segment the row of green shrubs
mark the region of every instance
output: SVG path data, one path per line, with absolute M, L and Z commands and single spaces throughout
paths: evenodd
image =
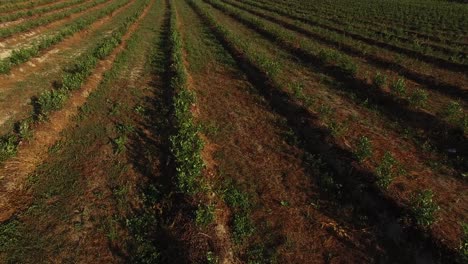
M 239 11 L 217 0 L 204 0 L 229 15 L 234 17 L 244 24 L 270 36 L 281 45 L 286 46 L 320 60 L 323 65 L 331 67 L 348 78 L 352 78 L 356 79 L 359 68 L 353 58 L 341 52 L 334 49 L 320 47 L 308 42 L 298 42 L 289 34 L 281 30 L 277 30 L 255 18 L 250 18 Z M 396 98 L 402 99 L 408 102 L 410 106 L 417 108 L 422 108 L 426 106 L 430 95 L 424 89 L 417 89 L 410 94 L 407 92 L 406 81 L 402 78 L 398 78 L 389 85 L 389 87 L 392 95 Z M 468 119 L 467 115 L 459 112 L 449 117 L 448 122 L 457 126 L 466 131 L 468 127 L 466 125 Z M 373 86 L 377 88 L 386 88 L 387 77 L 381 73 L 377 73 L 373 80 Z M 441 117 L 444 118 L 443 114 Z
M 62 2 L 58 4 L 44 7 L 40 8 L 25 10 L 3 15 L 0 18 L 0 22 L 13 21 L 22 18 L 30 17 L 31 16 L 38 15 L 64 8 L 85 2 L 87 0 L 74 0 L 72 1 Z
M 170 148 L 175 162 L 177 187 L 181 192 L 191 194 L 197 191 L 197 187 L 198 178 L 204 166 L 201 154 L 203 147 L 203 142 L 199 136 L 200 129 L 194 122 L 191 110 L 192 105 L 196 102 L 194 93 L 189 90 L 187 86 L 187 74 L 184 62 L 182 48 L 182 41 L 177 28 L 176 15 L 173 5 L 171 5 L 170 32 L 169 40 L 171 53 L 170 56 L 170 72 L 171 78 L 170 85 L 174 94 L 173 103 L 174 118 L 173 123 L 174 129 L 174 133 L 170 138 Z
M 103 10 L 101 10 L 94 14 L 79 19 L 64 27 L 54 35 L 43 38 L 30 47 L 21 48 L 16 50 L 13 50 L 11 56 L 0 61 L 0 73 L 5 74 L 9 73 L 12 67 L 25 62 L 31 58 L 37 56 L 41 51 L 50 47 L 58 43 L 79 31 L 86 29 L 95 21 L 113 13 L 114 11 L 123 6 L 129 1 L 127 0 L 121 0 L 114 3 Z
M 34 28 L 40 26 L 68 17 L 74 13 L 78 13 L 91 8 L 100 4 L 111 0 L 93 0 L 95 1 L 88 2 L 84 4 L 77 7 L 72 8 L 66 11 L 60 12 L 47 16 L 32 20 L 10 27 L 0 28 L 0 38 L 3 38 L 11 36 L 17 33 L 23 32 Z
M 49 114 L 54 111 L 61 109 L 63 105 L 70 95 L 72 91 L 78 90 L 90 75 L 97 64 L 99 60 L 106 58 L 121 42 L 123 35 L 127 32 L 129 28 L 138 18 L 144 9 L 148 5 L 149 0 L 141 1 L 141 5 L 136 12 L 128 16 L 116 30 L 109 36 L 105 38 L 90 52 L 81 56 L 76 63 L 64 71 L 61 82 L 53 89 L 42 92 L 39 96 L 32 98 L 32 103 L 34 110 L 32 116 L 17 123 L 13 132 L 6 135 L 0 138 L 0 163 L 16 154 L 18 145 L 21 141 L 26 140 L 30 137 L 33 124 L 47 119 Z
M 1 13 L 5 12 L 17 10 L 30 8 L 41 5 L 50 3 L 56 1 L 54 0 L 41 0 L 37 1 L 21 0 L 5 0 L 1 2 L 0 11 Z M 26 3 L 23 2 L 28 2 Z
M 254 65 L 264 73 L 271 78 L 272 83 L 276 83 L 274 80 L 274 75 L 269 74 L 270 70 L 261 62 L 268 59 L 259 60 L 254 58 L 260 55 L 249 55 L 248 49 L 248 44 L 242 42 L 237 38 L 228 30 L 219 24 L 214 17 L 192 0 L 188 2 L 200 13 L 217 35 L 224 39 L 229 45 L 239 53 L 245 54 L 250 63 Z M 419 193 L 411 198 L 411 211 L 418 225 L 425 227 L 429 226 L 436 221 L 435 214 L 439 208 L 433 200 L 433 193 L 428 190 Z M 399 163 L 390 153 L 386 153 L 379 164 L 376 168 L 376 173 L 378 177 L 376 184 L 383 189 L 387 188 L 395 176 L 406 173 Z M 371 157 L 373 153 L 372 150 L 372 142 L 366 137 L 361 137 L 358 141 L 355 153 L 358 160 L 362 162 Z M 322 53 L 322 58 L 326 61 L 330 61 L 342 58 L 340 54 L 333 52 L 326 54 Z M 343 67 L 348 69 L 348 74 L 352 75 L 354 71 L 351 67 Z M 346 58 L 340 62 L 346 65 Z

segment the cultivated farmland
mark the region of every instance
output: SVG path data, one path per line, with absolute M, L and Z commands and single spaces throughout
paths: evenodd
M 0 0 L 0 263 L 402 263 L 468 263 L 468 5 L 462 1 L 426 0 L 307 0 Z

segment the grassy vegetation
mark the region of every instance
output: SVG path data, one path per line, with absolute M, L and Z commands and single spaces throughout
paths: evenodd
M 78 58 L 78 62 L 73 65 L 64 71 L 60 85 L 50 90 L 44 91 L 36 97 L 32 97 L 32 103 L 34 110 L 32 116 L 18 122 L 20 124 L 27 125 L 28 128 L 32 128 L 34 122 L 40 122 L 48 119 L 48 115 L 52 112 L 61 109 L 72 92 L 77 90 L 82 86 L 94 69 L 99 61 L 106 58 L 120 43 L 121 39 L 131 25 L 137 20 L 140 15 L 141 11 L 149 2 L 144 0 L 140 5 L 139 10 L 129 16 L 115 29 L 111 35 L 105 38 L 88 54 L 83 54 Z M 17 150 L 18 144 L 23 140 L 27 139 L 22 131 L 16 131 L 18 132 L 4 137 L 0 154 L 3 161 L 15 155 Z
M 0 38 L 6 38 L 18 33 L 33 29 L 34 28 L 51 23 L 58 20 L 66 18 L 75 13 L 79 13 L 96 6 L 107 2 L 110 0 L 95 0 L 86 2 L 82 5 L 72 8 L 68 10 L 47 16 L 41 17 L 42 18 L 32 20 L 10 27 L 0 28 Z
M 123 0 L 114 2 L 110 5 L 101 10 L 88 14 L 64 26 L 56 33 L 51 36 L 47 36 L 40 39 L 37 43 L 33 43 L 32 47 L 27 47 L 13 50 L 11 56 L 1 60 L 0 63 L 0 73 L 6 74 L 10 72 L 11 68 L 27 61 L 31 58 L 39 55 L 40 52 L 60 42 L 78 32 L 88 28 L 91 24 L 100 19 L 111 14 L 126 4 L 129 1 Z
M 171 151 L 175 161 L 176 170 L 177 186 L 181 192 L 192 194 L 197 192 L 200 175 L 204 165 L 201 155 L 201 151 L 203 148 L 203 143 L 198 134 L 201 129 L 194 123 L 191 110 L 195 102 L 195 95 L 187 88 L 187 75 L 184 63 L 181 39 L 177 29 L 177 22 L 175 12 L 172 11 L 170 26 L 171 64 L 171 88 L 175 95 L 173 100 L 175 133 L 170 137 L 171 145 Z
M 16 20 L 21 18 L 25 18 L 37 15 L 40 15 L 49 12 L 62 9 L 79 4 L 83 3 L 85 0 L 74 0 L 72 1 L 66 2 L 62 2 L 57 4 L 39 8 L 11 13 L 1 17 L 0 22 L 3 22 Z
M 413 0 L 386 3 L 363 0 L 347 4 L 345 0 L 313 2 L 294 0 L 137 0 L 94 0 L 11 2 L 0 3 L 0 12 L 11 9 L 0 21 L 35 16 L 33 20 L 0 29 L 0 39 L 81 13 L 58 29 L 53 27 L 38 41 L 12 51 L 10 56 L 0 61 L 0 72 L 5 73 L 79 32 L 88 39 L 66 42 L 60 46 L 60 55 L 47 56 L 51 62 L 21 68 L 0 78 L 7 88 L 0 101 L 21 102 L 14 92 L 35 96 L 20 109 L 0 109 L 0 120 L 8 133 L 0 138 L 0 169 L 9 175 L 0 175 L 0 204 L 7 208 L 0 209 L 0 263 L 90 262 L 155 263 L 302 263 L 310 261 L 328 263 L 411 263 L 415 261 L 462 264 L 467 261 L 468 229 L 466 221 L 466 132 L 468 128 L 465 94 L 466 40 L 458 36 L 466 34 L 466 17 L 459 16 L 466 7 L 453 3 Z M 57 125 L 61 132 L 43 138 L 41 125 L 62 116 L 63 106 L 77 102 L 81 107 L 75 117 Z M 36 143 L 35 136 L 43 140 L 58 140 L 47 150 Z M 95 87 L 95 80 L 101 80 L 96 89 L 71 101 L 84 88 Z M 45 153 L 29 163 L 28 149 Z M 26 83 L 29 78 L 41 79 L 41 86 Z M 56 62 L 61 65 L 52 74 L 48 68 Z M 92 75 L 106 70 L 102 78 Z M 32 114 L 22 110 L 33 107 Z

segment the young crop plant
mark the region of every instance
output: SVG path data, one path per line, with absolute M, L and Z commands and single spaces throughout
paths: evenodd
M 381 89 L 385 87 L 387 81 L 387 77 L 379 72 L 378 71 L 374 77 L 373 82 L 374 87 Z
M 461 224 L 462 232 L 462 236 L 461 243 L 459 248 L 461 256 L 463 262 L 467 262 L 468 264 L 468 222 L 467 224 L 466 222 Z
M 20 121 L 15 124 L 15 131 L 21 139 L 30 139 L 32 136 L 32 129 L 31 131 L 32 120 L 30 119 L 26 119 L 21 121 Z
M 218 264 L 219 262 L 219 258 L 214 252 L 210 251 L 208 251 L 206 255 L 206 258 L 207 264 Z
M 303 91 L 304 89 L 304 84 L 300 82 L 295 82 L 297 83 L 291 83 L 289 87 L 292 91 L 295 97 L 301 100 L 305 99 L 306 97 Z
M 403 78 L 399 78 L 391 84 L 390 88 L 392 93 L 393 93 L 396 95 L 401 97 L 406 95 L 406 86 L 405 82 Z
M 213 221 L 215 217 L 215 206 L 213 205 L 199 205 L 197 210 L 196 211 L 196 221 L 197 225 L 201 226 L 205 226 L 213 222 Z
M 463 114 L 463 109 L 459 101 L 452 101 L 443 109 L 442 114 L 443 116 L 451 122 L 455 123 Z
M 9 73 L 12 67 L 19 64 L 27 61 L 31 58 L 37 56 L 39 52 L 52 46 L 58 43 L 77 32 L 86 28 L 99 19 L 110 14 L 127 3 L 128 2 L 120 0 L 112 4 L 106 8 L 90 16 L 80 18 L 71 23 L 63 28 L 55 34 L 41 38 L 38 42 L 29 47 L 25 47 L 18 49 L 12 51 L 12 55 L 4 59 L 0 60 L 0 73 L 5 74 Z
M 172 76 L 170 85 L 175 94 L 173 101 L 174 113 L 174 125 L 176 132 L 170 136 L 170 149 L 175 161 L 176 171 L 176 179 L 178 188 L 181 192 L 191 194 L 196 192 L 198 179 L 204 166 L 201 154 L 203 147 L 203 142 L 199 136 L 200 128 L 194 123 L 191 111 L 191 107 L 195 102 L 195 95 L 187 88 L 187 75 L 184 63 L 182 49 L 182 41 L 177 28 L 175 11 L 171 5 L 170 32 L 169 38 L 171 49 L 170 59 L 171 65 L 170 71 Z
M 422 227 L 426 228 L 432 225 L 436 220 L 436 215 L 435 217 L 436 212 L 440 209 L 438 205 L 432 200 L 434 196 L 432 190 L 424 190 L 411 198 L 411 209 L 414 217 L 418 225 L 422 226 Z
M 237 243 L 242 243 L 245 239 L 253 234 L 255 230 L 254 226 L 250 218 L 247 214 L 239 213 L 234 215 L 234 218 L 232 224 L 234 241 Z
M 372 148 L 372 144 L 369 138 L 365 136 L 361 136 L 358 140 L 357 144 L 356 148 L 357 147 L 355 154 L 357 158 L 360 162 L 364 162 L 364 161 L 372 156 L 373 152 Z
M 417 89 L 417 90 L 413 92 L 413 93 L 409 98 L 409 103 L 415 107 L 423 108 L 422 107 L 426 106 L 428 99 L 429 95 L 428 94 L 425 90 L 421 89 Z
M 67 91 L 60 89 L 54 89 L 45 91 L 40 94 L 39 97 L 33 99 L 33 103 L 35 110 L 35 120 L 42 120 L 47 119 L 48 114 L 53 111 L 55 111 L 61 108 L 68 97 Z
M 15 155 L 17 151 L 18 139 L 15 135 L 6 135 L 0 139 L 0 162 L 2 162 Z
M 377 185 L 386 190 L 393 180 L 395 173 L 396 167 L 398 163 L 394 157 L 388 152 L 386 152 L 380 164 L 376 169 L 376 173 L 378 177 L 377 181 Z

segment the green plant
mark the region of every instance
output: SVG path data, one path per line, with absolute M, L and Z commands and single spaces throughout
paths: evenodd
M 432 200 L 434 196 L 431 190 L 424 190 L 411 198 L 411 204 L 412 208 L 411 209 L 414 217 L 415 217 L 417 224 L 423 227 L 428 227 L 434 223 L 436 219 L 435 213 L 440 209 L 438 205 Z
M 379 89 L 384 88 L 387 80 L 387 77 L 379 72 L 378 71 L 374 77 L 373 82 L 374 87 L 379 88 Z
M 358 67 L 355 62 L 354 62 L 350 59 L 344 59 L 344 60 L 340 62 L 340 69 L 346 76 L 355 78 L 354 77 L 356 76 L 358 69 Z
M 295 97 L 301 100 L 302 100 L 306 97 L 305 96 L 303 92 L 304 88 L 304 84 L 299 82 L 295 82 L 297 83 L 291 83 L 289 87 L 292 91 Z
M 365 136 L 360 136 L 357 142 L 357 148 L 355 154 L 358 160 L 361 162 L 365 161 L 367 159 L 372 156 L 373 152 L 372 148 L 372 144 L 370 140 Z
M 393 180 L 395 172 L 394 171 L 397 164 L 397 162 L 393 156 L 388 152 L 386 152 L 381 162 L 377 168 L 376 169 L 376 173 L 378 177 L 377 181 L 377 185 L 383 189 L 387 189 L 390 184 Z
M 126 150 L 126 146 L 125 145 L 127 141 L 127 137 L 125 135 L 121 135 L 114 139 L 112 139 L 112 143 L 114 148 L 114 153 L 119 154 L 117 153 L 121 153 Z
M 213 205 L 199 205 L 196 211 L 196 221 L 197 225 L 201 226 L 205 226 L 209 224 L 214 220 L 215 214 L 214 215 L 215 206 Z
M 406 86 L 405 82 L 403 78 L 398 78 L 397 80 L 392 83 L 390 87 L 392 92 L 393 93 L 399 96 L 404 96 L 406 93 Z
M 410 104 L 416 107 L 424 107 L 426 104 L 429 96 L 427 92 L 425 90 L 421 89 L 417 89 L 417 90 L 413 92 L 409 99 Z
M 463 109 L 460 103 L 461 102 L 454 101 L 452 101 L 446 105 L 442 112 L 442 115 L 446 118 L 453 122 L 457 120 L 463 113 Z
M 38 98 L 33 101 L 35 105 L 35 114 L 37 119 L 41 119 L 46 117 L 52 111 L 60 109 L 68 96 L 67 92 L 61 89 L 53 89 L 51 90 L 45 91 L 40 94 Z
M 460 251 L 461 257 L 464 262 L 468 262 L 468 223 L 464 222 L 466 223 L 461 223 L 462 233 L 463 231 L 461 242 L 459 249 Z
M 2 137 L 0 140 L 0 162 L 2 162 L 11 157 L 15 155 L 17 151 L 18 139 L 15 135 L 9 135 Z
M 206 255 L 206 259 L 208 264 L 217 264 L 219 263 L 219 259 L 214 252 L 210 251 L 208 251 Z
M 31 123 L 32 123 L 30 119 L 25 119 L 27 120 L 23 120 L 16 123 L 15 127 L 15 131 L 19 136 L 22 139 L 30 139 L 32 136 Z
M 242 242 L 244 239 L 252 235 L 255 229 L 251 220 L 246 214 L 235 214 L 233 221 L 233 232 L 234 240 L 238 243 Z
M 224 192 L 224 193 L 223 197 L 228 206 L 244 210 L 247 210 L 250 206 L 249 198 L 247 194 L 235 188 L 232 184 L 228 186 L 228 187 Z

